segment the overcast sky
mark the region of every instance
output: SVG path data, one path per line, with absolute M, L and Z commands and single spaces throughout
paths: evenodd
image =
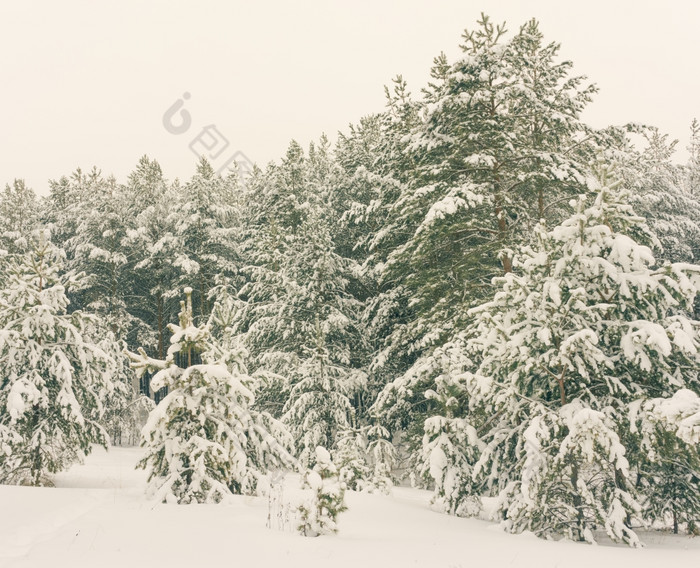
M 482 10 L 514 31 L 529 18 L 536 17 L 547 40 L 562 43 L 562 56 L 573 61 L 576 74 L 586 74 L 601 90 L 583 117 L 594 126 L 633 121 L 656 125 L 679 140 L 682 160 L 692 117 L 700 117 L 700 1 L 661 0 L 421 1 L 236 1 L 124 0 L 111 2 L 90 0 L 0 1 L 0 184 L 22 177 L 39 193 L 47 192 L 48 180 L 95 165 L 123 182 L 143 153 L 159 160 L 168 179 L 190 177 L 197 159 L 188 146 L 206 125 L 213 125 L 231 143 L 221 158 L 239 151 L 260 164 L 280 157 L 292 137 L 305 145 L 325 132 L 332 136 L 364 115 L 384 108 L 383 85 L 400 72 L 416 94 L 427 80 L 433 57 L 444 51 L 452 61 L 459 52 L 460 32 L 473 25 Z M 183 134 L 173 134 L 163 127 L 163 114 L 180 99 L 192 122 Z M 177 112 L 173 124 L 180 124 Z

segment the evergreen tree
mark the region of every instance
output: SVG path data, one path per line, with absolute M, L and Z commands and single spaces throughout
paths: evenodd
M 410 150 L 417 153 L 418 168 L 414 179 L 396 202 L 386 233 L 408 233 L 408 240 L 392 252 L 387 261 L 384 278 L 398 281 L 407 287 L 417 316 L 410 332 L 419 350 L 463 327 L 468 318 L 465 311 L 488 290 L 491 277 L 511 270 L 512 247 L 542 218 L 556 218 L 562 197 L 581 192 L 584 166 L 576 149 L 585 130 L 578 117 L 594 89 L 581 87 L 584 77 L 570 77 L 571 62 L 557 62 L 558 44 L 545 45 L 536 20 L 526 23 L 510 41 L 504 41 L 505 27 L 495 25 L 484 15 L 475 31 L 465 32 L 464 55 L 450 66 L 444 56 L 437 57 L 432 73 L 435 81 L 426 94 L 425 117 L 413 133 Z
M 345 366 L 334 363 L 330 356 L 325 334 L 317 318 L 315 333 L 316 347 L 300 358 L 298 366 L 294 369 L 292 377 L 293 383 L 284 411 L 283 420 L 289 427 L 296 441 L 302 465 L 307 466 L 312 464 L 313 456 L 312 452 L 322 443 L 329 447 L 335 447 L 339 433 L 349 427 L 353 411 L 350 398 L 362 379 L 361 373 L 348 370 Z
M 700 122 L 695 118 L 691 124 L 691 132 L 690 143 L 688 147 L 689 158 L 686 167 L 686 188 L 688 193 L 692 195 L 697 199 L 700 195 Z
M 677 141 L 670 141 L 668 135 L 661 134 L 656 127 L 630 127 L 631 133 L 642 137 L 642 149 L 635 148 L 628 139 L 628 133 L 624 131 L 616 133 L 623 138 L 607 152 L 632 191 L 631 202 L 637 212 L 644 216 L 659 239 L 658 246 L 654 252 L 657 257 L 672 262 L 687 262 L 696 263 L 700 261 L 700 199 L 689 190 L 687 174 L 691 169 L 678 166 L 671 161 Z
M 230 287 L 240 283 L 238 277 L 239 263 L 237 247 L 239 236 L 238 203 L 241 190 L 237 173 L 221 179 L 206 160 L 202 158 L 192 179 L 179 189 L 172 212 L 174 235 L 179 246 L 173 264 L 181 269 L 178 281 L 179 286 L 190 286 L 198 292 L 193 300 L 195 313 L 204 322 L 210 314 L 212 302 L 212 291 L 221 283 Z
M 618 181 L 602 168 L 596 202 L 586 208 L 584 196 L 578 202 L 576 214 L 549 232 L 541 225 L 536 231 L 534 245 L 522 251 L 516 262 L 517 272 L 499 279 L 500 288 L 492 301 L 472 310 L 477 319 L 470 342 L 480 362 L 476 372 L 465 372 L 463 380 L 469 403 L 467 423 L 479 433 L 478 459 L 471 461 L 470 492 L 490 492 L 498 496 L 498 508 L 511 531 L 530 530 L 542 536 L 558 534 L 593 542 L 593 530 L 601 526 L 613 540 L 639 544 L 629 522 L 633 518 L 644 521 L 645 511 L 657 510 L 661 496 L 655 489 L 662 471 L 671 478 L 675 474 L 668 466 L 672 455 L 680 466 L 674 477 L 696 476 L 697 449 L 679 439 L 670 445 L 666 436 L 642 434 L 632 418 L 637 410 L 652 398 L 669 398 L 682 387 L 699 393 L 697 323 L 687 316 L 700 282 L 699 266 L 676 264 L 657 267 L 650 248 L 638 243 L 653 236 L 626 202 L 628 197 Z
M 345 136 L 340 136 L 336 154 L 344 173 L 340 178 L 336 196 L 335 205 L 342 214 L 334 238 L 337 249 L 360 264 L 361 290 L 357 297 L 364 301 L 362 321 L 373 355 L 368 370 L 368 383 L 363 396 L 365 409 L 370 406 L 386 383 L 405 371 L 415 359 L 415 351 L 412 347 L 412 337 L 408 332 L 415 315 L 408 288 L 399 280 L 384 278 L 387 260 L 393 251 L 404 244 L 410 236 L 410 229 L 388 225 L 396 214 L 395 206 L 401 195 L 409 191 L 408 186 L 415 174 L 415 157 L 408 149 L 411 133 L 419 124 L 420 105 L 413 101 L 404 78 L 397 76 L 392 89 L 385 88 L 387 101 L 386 110 L 380 114 L 366 117 Z
M 98 320 L 79 311 L 67 314 L 68 300 L 66 293 L 77 283 L 60 275 L 65 254 L 47 241 L 42 231 L 29 252 L 10 257 L 3 268 L 5 284 L 0 293 L 0 449 L 0 482 L 39 485 L 50 484 L 50 474 L 63 470 L 90 452 L 92 443 L 107 445 L 108 435 L 98 422 L 104 411 L 103 401 L 114 391 L 116 362 L 90 334 L 100 328 Z
M 154 388 L 168 387 L 168 393 L 151 413 L 143 432 L 143 444 L 147 453 L 138 465 L 149 470 L 149 493 L 157 500 L 176 503 L 219 502 L 226 499 L 232 494 L 253 493 L 265 468 L 294 465 L 294 461 L 286 449 L 290 442 L 286 432 L 278 422 L 269 417 L 250 411 L 255 398 L 248 386 L 253 380 L 240 372 L 240 362 L 231 362 L 229 357 L 217 358 L 211 347 L 208 326 L 195 326 L 192 311 L 191 288 L 186 288 L 187 301 L 181 303 L 180 326 L 170 324 L 172 336 L 167 358 L 163 360 L 150 359 L 143 350 L 130 356 L 137 372 L 157 371 L 153 378 Z
M 12 184 L 6 184 L 4 191 L 0 195 L 0 246 L 11 252 L 24 252 L 30 241 L 32 233 L 38 228 L 40 212 L 40 206 L 34 191 L 25 184 L 24 180 L 15 179 Z
M 301 517 L 298 531 L 305 536 L 314 537 L 326 534 L 338 533 L 337 518 L 339 514 L 347 509 L 344 499 L 345 485 L 339 480 L 336 466 L 332 462 L 330 454 L 325 448 L 319 446 L 315 449 L 314 468 L 306 472 L 303 481 L 303 487 L 310 488 L 313 492 L 312 499 L 298 508 Z
M 298 145 L 292 143 L 285 159 L 280 166 L 272 166 L 251 183 L 258 200 L 248 208 L 244 254 L 251 262 L 244 270 L 250 280 L 238 292 L 244 304 L 235 326 L 236 333 L 240 333 L 250 354 L 253 374 L 261 380 L 260 401 L 264 408 L 283 418 L 294 435 L 304 464 L 313 459 L 313 452 L 318 445 L 334 448 L 336 434 L 348 425 L 353 412 L 353 400 L 361 389 L 364 376 L 361 370 L 365 352 L 359 319 L 361 305 L 350 292 L 351 282 L 355 279 L 356 267 L 353 262 L 338 255 L 334 250 L 325 202 L 329 193 L 325 172 L 332 170 L 322 146 L 311 153 L 312 158 L 306 159 Z
M 333 461 L 337 468 L 339 479 L 345 484 L 346 488 L 355 491 L 362 491 L 368 483 L 371 476 L 371 470 L 367 458 L 367 440 L 362 429 L 347 428 L 338 435 L 337 448 L 333 455 Z
M 82 272 L 88 276 L 82 289 L 73 296 L 72 300 L 82 308 L 99 315 L 108 322 L 112 331 L 118 338 L 133 343 L 149 334 L 149 324 L 135 315 L 133 287 L 134 278 L 133 266 L 136 261 L 131 250 L 124 243 L 128 231 L 133 228 L 134 219 L 124 214 L 129 208 L 122 189 L 113 178 L 103 179 L 95 169 L 78 203 L 79 209 L 67 216 L 73 220 L 72 235 L 63 232 L 65 240 L 63 244 L 67 251 L 70 269 L 77 273 Z M 65 217 L 59 217 L 53 225 L 61 227 L 65 224 Z M 73 177 L 73 183 L 82 185 L 83 176 Z
M 155 406 L 152 400 L 139 392 L 138 380 L 130 365 L 125 353 L 127 346 L 125 341 L 116 339 L 111 331 L 103 330 L 102 339 L 98 345 L 103 351 L 111 356 L 115 362 L 115 372 L 113 378 L 113 388 L 106 396 L 103 402 L 104 413 L 100 422 L 110 437 L 112 445 L 134 446 L 140 444 L 140 433 L 148 414 Z
M 178 280 L 182 270 L 176 263 L 181 246 L 176 234 L 175 218 L 173 212 L 178 190 L 177 184 L 168 185 L 158 163 L 143 156 L 127 183 L 121 190 L 126 201 L 131 204 L 129 211 L 133 220 L 121 242 L 123 251 L 129 261 L 127 268 L 130 275 L 130 313 L 147 324 L 148 334 L 141 334 L 141 344 L 160 359 L 165 359 L 167 348 L 167 323 L 177 315 Z
M 456 338 L 473 320 L 468 310 L 492 292 L 491 278 L 512 271 L 513 249 L 526 240 L 539 219 L 559 220 L 566 212 L 568 197 L 585 191 L 586 129 L 578 117 L 596 89 L 583 86 L 584 77 L 571 76 L 571 62 L 558 62 L 559 45 L 545 43 L 536 21 L 527 22 L 512 39 L 505 39 L 505 26 L 495 25 L 484 15 L 475 30 L 464 33 L 463 55 L 451 65 L 443 54 L 435 60 L 432 74 L 434 80 L 427 91 L 420 123 L 411 131 L 409 150 L 415 157 L 416 168 L 395 202 L 377 239 L 405 236 L 379 267 L 381 282 L 390 287 L 383 295 L 386 300 L 375 308 L 374 325 L 402 307 L 408 314 L 389 323 L 384 345 L 374 360 L 371 368 L 402 361 L 373 408 L 381 422 L 407 431 L 413 463 L 420 463 L 424 421 L 438 402 L 423 397 L 426 388 L 438 392 L 440 365 L 432 350 Z
M 360 491 L 389 493 L 393 484 L 392 469 L 396 460 L 394 448 L 389 439 L 389 432 L 380 425 L 373 425 L 356 428 L 350 427 L 340 432 L 337 438 L 337 448 L 333 455 L 340 479 L 348 489 Z

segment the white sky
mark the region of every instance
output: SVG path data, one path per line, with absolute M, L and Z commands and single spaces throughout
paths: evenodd
M 280 157 L 293 137 L 304 145 L 326 131 L 331 137 L 362 116 L 384 108 L 383 86 L 401 72 L 416 95 L 427 80 L 433 57 L 444 51 L 452 61 L 457 54 L 462 30 L 473 26 L 482 10 L 498 21 L 507 20 L 511 32 L 531 17 L 539 19 L 546 40 L 562 43 L 562 56 L 573 61 L 576 74 L 585 74 L 602 89 L 583 117 L 595 126 L 633 121 L 656 125 L 680 140 L 678 158 L 684 158 L 690 122 L 700 111 L 700 2 L 689 0 L 555 0 L 407 1 L 358 0 L 339 2 L 125 0 L 117 1 L 73 0 L 18 1 L 0 0 L 0 184 L 22 177 L 39 193 L 47 193 L 47 180 L 95 165 L 123 181 L 144 153 L 160 161 L 168 179 L 190 177 L 197 159 L 187 147 L 203 126 L 214 123 L 235 149 L 261 164 Z M 185 107 L 192 117 L 192 126 L 185 134 L 173 135 L 162 126 L 163 113 L 185 92 L 192 94 Z

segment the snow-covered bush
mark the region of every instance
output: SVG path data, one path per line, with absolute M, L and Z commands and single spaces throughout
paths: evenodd
M 325 448 L 318 446 L 315 451 L 315 458 L 316 464 L 313 469 L 306 472 L 303 479 L 303 487 L 311 489 L 313 494 L 310 500 L 299 506 L 300 522 L 298 529 L 302 535 L 311 537 L 338 532 L 337 521 L 338 515 L 347 509 L 344 499 L 345 485 L 339 478 L 337 469 L 331 460 L 329 452 Z
M 231 353 L 222 354 L 221 349 L 212 350 L 207 326 L 194 326 L 192 316 L 191 289 L 186 288 L 187 301 L 183 302 L 179 325 L 169 325 L 173 335 L 166 360 L 151 359 L 141 350 L 139 354 L 130 353 L 136 372 L 157 371 L 151 382 L 154 389 L 168 388 L 168 393 L 151 413 L 142 433 L 146 454 L 139 466 L 149 469 L 149 491 L 156 499 L 166 502 L 189 503 L 219 502 L 234 494 L 255 492 L 258 481 L 268 467 L 294 466 L 295 461 L 288 451 L 292 442 L 284 427 L 271 416 L 252 411 L 254 396 L 248 386 L 252 379 L 243 373 L 243 362 L 232 359 Z M 192 364 L 199 358 L 203 363 Z
M 4 286 L 0 291 L 0 483 L 42 485 L 50 483 L 50 475 L 66 468 L 89 452 L 94 442 L 106 446 L 109 436 L 99 423 L 104 410 L 103 401 L 113 394 L 117 363 L 91 334 L 100 327 L 97 319 L 78 311 L 67 313 L 68 301 L 65 291 L 78 282 L 60 275 L 64 253 L 51 244 L 43 232 L 38 234 L 33 246 L 27 254 L 11 255 L 2 262 Z

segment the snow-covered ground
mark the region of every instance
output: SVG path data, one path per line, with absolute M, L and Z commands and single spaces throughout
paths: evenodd
M 56 477 L 57 488 L 39 488 L 0 486 L 0 567 L 52 567 L 128 568 L 149 567 L 317 567 L 482 567 L 553 568 L 660 567 L 689 568 L 700 567 L 700 539 L 654 532 L 641 534 L 648 547 L 638 550 L 617 546 L 592 546 L 567 542 L 544 542 L 531 535 L 507 535 L 490 523 L 472 519 L 461 519 L 433 512 L 428 508 L 429 492 L 397 487 L 392 497 L 347 492 L 348 511 L 340 516 L 340 534 L 309 539 L 290 533 L 266 528 L 268 510 L 267 499 L 240 497 L 231 505 L 161 505 L 147 500 L 144 495 L 145 472 L 133 468 L 141 453 L 139 449 L 114 448 L 107 452 L 97 448 L 84 464 Z

